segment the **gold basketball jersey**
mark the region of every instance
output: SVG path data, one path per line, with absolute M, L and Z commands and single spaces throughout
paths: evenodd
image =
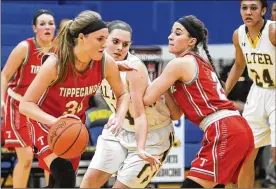
M 167 106 L 160 100 L 158 100 L 154 105 L 145 107 L 148 125 L 148 131 L 149 131 L 164 127 L 170 124 L 172 124 L 172 122 L 170 118 L 170 112 Z M 101 88 L 101 92 L 104 99 L 110 108 L 113 113 L 110 117 L 114 117 L 116 110 L 116 103 L 117 101 L 115 96 L 108 82 L 104 79 L 102 82 Z M 131 101 L 130 105 L 124 121 L 123 128 L 126 130 L 133 132 L 135 131 L 135 125 L 133 116 L 132 103 Z M 130 53 L 128 53 L 127 57 L 127 61 L 135 65 L 135 62 L 141 62 L 141 60 L 135 56 Z M 125 85 L 127 90 L 129 91 L 128 81 L 127 83 L 126 76 L 127 72 L 120 72 L 120 75 Z M 150 78 L 149 81 L 150 83 Z

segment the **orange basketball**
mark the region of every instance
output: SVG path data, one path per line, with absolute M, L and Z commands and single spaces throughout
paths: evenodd
M 85 150 L 88 144 L 89 138 L 89 134 L 84 124 L 79 120 L 74 118 L 70 118 L 68 116 L 67 118 L 63 118 L 58 121 L 58 122 L 51 126 L 48 135 L 48 141 L 49 147 L 53 152 L 53 153 L 62 158 L 67 159 L 71 159 L 80 156 Z

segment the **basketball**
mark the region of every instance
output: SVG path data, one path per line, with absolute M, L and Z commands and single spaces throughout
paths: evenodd
M 49 147 L 52 151 L 53 153 L 62 158 L 67 159 L 71 159 L 80 156 L 85 150 L 88 144 L 89 138 L 89 134 L 84 124 L 79 120 L 74 118 L 70 118 L 66 117 L 67 118 L 62 118 L 56 123 L 52 125 L 49 131 L 48 136 L 48 141 Z

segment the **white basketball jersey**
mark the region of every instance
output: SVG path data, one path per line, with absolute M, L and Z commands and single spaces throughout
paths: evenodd
M 276 48 L 271 42 L 269 38 L 269 24 L 276 24 L 276 22 L 274 21 L 267 20 L 259 35 L 257 37 L 254 42 L 250 38 L 247 29 L 245 25 L 241 25 L 238 30 L 239 40 L 239 44 L 242 50 L 247 66 L 249 76 L 254 82 L 258 86 L 264 88 L 275 88 L 276 84 L 275 65 L 276 67 Z
M 164 127 L 172 123 L 171 119 L 170 118 L 170 113 L 168 108 L 164 103 L 159 100 L 152 106 L 146 106 L 145 108 L 148 124 L 148 131 L 149 131 Z M 115 96 L 111 89 L 111 87 L 105 78 L 102 82 L 101 89 L 102 95 L 104 99 L 110 108 L 113 113 L 110 117 L 114 117 L 116 110 L 116 105 L 117 101 Z M 132 103 L 130 102 L 129 110 L 128 111 L 125 118 L 123 126 L 124 129 L 135 133 L 135 129 L 134 124 L 135 126 L 132 110 Z M 135 64 L 135 62 L 141 62 L 141 60 L 135 56 L 130 53 L 128 53 L 127 57 L 127 61 L 128 61 L 133 64 Z M 120 72 L 121 78 L 125 85 L 127 90 L 129 91 L 128 81 L 127 83 L 126 76 L 127 72 Z M 150 83 L 150 78 L 149 81 Z

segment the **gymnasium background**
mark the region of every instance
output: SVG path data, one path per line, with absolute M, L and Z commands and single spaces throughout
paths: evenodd
M 203 21 L 209 31 L 209 46 L 210 52 L 216 64 L 216 69 L 224 79 L 234 59 L 234 49 L 232 43 L 232 32 L 242 24 L 242 22 L 239 10 L 240 5 L 239 1 L 106 1 L 62 0 L 50 0 L 24 1 L 2 0 L 1 5 L 1 69 L 3 68 L 8 57 L 11 51 L 20 41 L 33 36 L 33 33 L 31 24 L 34 13 L 39 9 L 48 9 L 54 13 L 57 29 L 60 21 L 67 18 L 72 19 L 79 13 L 84 10 L 88 9 L 96 11 L 100 13 L 104 21 L 122 20 L 130 24 L 133 30 L 133 41 L 132 52 L 142 58 L 147 66 L 151 77 L 154 79 L 169 60 L 174 57 L 168 53 L 167 47 L 168 39 L 174 21 L 185 15 L 193 14 Z M 175 126 L 177 135 L 174 149 L 171 153 L 164 167 L 148 187 L 177 187 L 184 177 L 184 172 L 190 168 L 191 161 L 200 147 L 202 132 L 182 116 L 181 120 L 175 122 Z M 1 160 L 1 181 L 2 187 L 12 187 L 11 174 L 16 158 L 13 153 L 8 152 L 2 147 Z M 257 181 L 256 186 L 261 187 L 265 187 L 266 174 L 265 174 L 271 153 L 267 147 L 256 163 L 256 173 Z M 44 187 L 43 172 L 37 168 L 37 162 L 34 161 L 29 183 L 29 187 Z M 80 167 L 78 182 L 79 183 L 93 154 L 94 145 L 92 141 L 91 147 L 84 153 Z M 95 133 L 100 133 L 100 127 L 90 129 L 94 141 L 95 139 Z M 248 90 L 250 85 L 246 73 L 239 84 L 242 85 L 242 82 L 246 82 Z M 233 100 L 239 97 L 240 93 L 232 94 Z M 107 187 L 112 184 L 112 178 L 105 186 Z M 266 15 L 268 19 L 270 15 L 270 9 Z M 268 1 L 271 9 L 272 1 Z

